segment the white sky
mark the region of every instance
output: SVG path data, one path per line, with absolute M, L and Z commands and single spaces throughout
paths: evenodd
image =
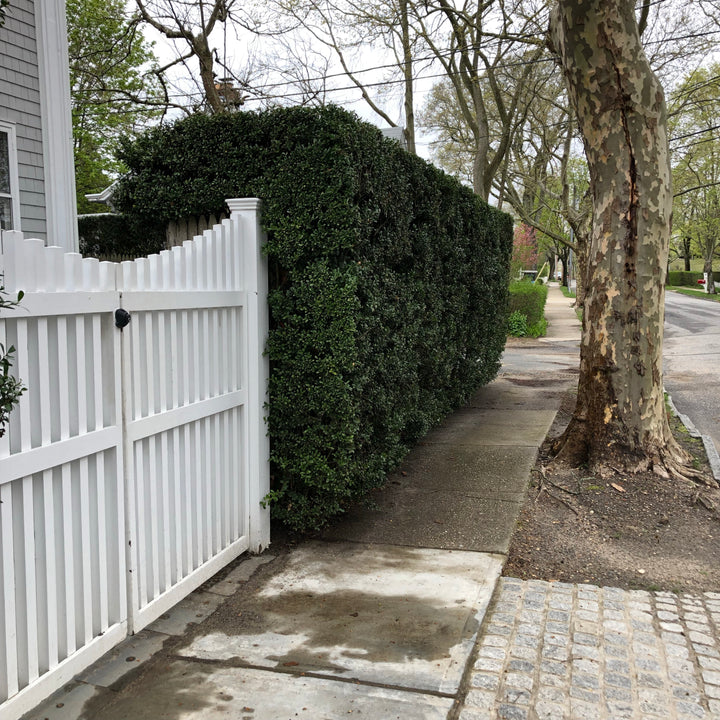
M 265 52 L 279 52 L 272 48 L 272 40 L 268 38 L 258 38 L 245 31 L 241 40 L 236 37 L 236 29 L 229 27 L 225 33 L 219 24 L 211 37 L 211 46 L 217 50 L 221 58 L 225 57 L 235 73 L 240 75 L 253 55 L 261 61 Z M 335 92 L 331 91 L 326 94 L 326 102 L 332 102 L 354 112 L 363 119 L 379 127 L 387 127 L 387 123 L 369 107 L 357 89 L 349 89 Z M 387 92 L 383 94 L 381 88 L 371 88 L 370 93 L 374 101 L 398 124 L 403 124 L 401 85 L 387 85 Z M 161 65 L 171 61 L 178 56 L 178 50 L 183 50 L 183 44 L 168 40 L 163 35 L 151 28 L 146 27 L 144 31 L 146 37 L 154 43 L 154 51 Z M 170 77 L 185 93 L 198 91 L 192 76 L 197 74 L 197 60 L 193 58 L 187 61 L 187 65 L 179 64 L 169 72 Z M 353 69 L 370 68 L 393 62 L 388 52 L 382 54 L 375 47 L 358 51 L 353 58 Z M 327 88 L 346 88 L 353 83 L 342 73 L 339 62 L 330 54 L 330 50 L 323 48 L 323 52 L 333 59 L 328 74 L 336 76 L 327 81 Z M 419 112 L 435 79 L 416 82 L 415 112 Z M 418 154 L 426 158 L 430 155 L 429 137 L 423 137 L 416 128 Z M 360 74 L 363 81 L 374 83 L 384 81 L 383 70 Z M 260 107 L 260 102 L 250 99 L 243 108 L 252 109 Z M 272 88 L 271 92 L 283 93 L 283 88 Z M 129 8 L 134 7 L 134 1 L 129 0 Z M 217 73 L 221 74 L 222 68 L 218 67 Z M 269 83 L 278 82 L 270 78 Z M 290 89 L 290 93 L 298 91 Z

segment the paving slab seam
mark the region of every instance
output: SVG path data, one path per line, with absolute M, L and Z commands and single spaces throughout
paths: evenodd
M 509 442 L 488 441 L 480 444 L 480 446 L 487 447 L 509 447 L 516 448 L 537 449 L 538 445 L 532 442 L 520 444 L 516 442 L 509 441 Z M 457 443 L 453 443 L 446 441 L 427 441 L 423 444 L 430 446 L 431 445 L 451 445 L 454 447 L 475 447 L 478 445 L 472 445 Z M 522 412 L 518 410 L 518 414 Z M 488 427 L 486 424 L 485 429 Z
M 445 699 L 456 699 L 457 692 L 445 692 L 428 688 L 415 688 L 411 686 L 377 682 L 370 680 L 339 676 L 335 674 L 309 671 L 305 670 L 298 672 L 290 668 L 276 667 L 272 668 L 262 665 L 244 662 L 240 660 L 221 660 L 185 655 L 168 654 L 166 657 L 170 660 L 176 662 L 184 662 L 226 669 L 254 670 L 267 673 L 290 676 L 296 678 L 307 678 L 328 681 L 362 687 L 367 687 L 404 692 L 404 693 L 435 697 Z

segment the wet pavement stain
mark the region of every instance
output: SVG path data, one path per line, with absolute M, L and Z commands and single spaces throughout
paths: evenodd
M 434 551 L 394 548 L 387 554 L 377 547 L 366 553 L 361 545 L 348 557 L 348 545 L 344 545 L 342 560 L 327 551 L 296 554 L 250 595 L 235 595 L 177 651 L 177 657 L 238 664 L 295 673 L 311 673 L 440 691 L 457 685 L 478 627 L 478 597 L 487 575 L 474 552 L 445 553 L 444 567 L 436 567 Z
M 345 590 L 328 593 L 287 590 L 276 596 L 256 598 L 241 611 L 234 626 L 217 633 L 205 633 L 179 652 L 180 656 L 224 660 L 234 659 L 254 666 L 288 668 L 298 672 L 309 671 L 346 674 L 356 672 L 364 666 L 381 664 L 404 666 L 417 661 L 421 665 L 446 664 L 461 645 L 471 640 L 479 626 L 471 606 L 456 600 L 449 605 L 410 595 L 388 595 Z

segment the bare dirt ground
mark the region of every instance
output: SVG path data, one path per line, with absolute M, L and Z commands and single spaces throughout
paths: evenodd
M 568 394 L 545 443 L 541 448 L 504 572 L 508 576 L 651 590 L 688 591 L 720 591 L 720 491 L 685 482 L 664 480 L 650 472 L 631 476 L 621 475 L 603 479 L 591 476 L 587 471 L 554 468 L 549 455 L 551 440 L 561 434 L 570 419 L 575 400 L 574 394 Z M 696 466 L 711 476 L 702 442 L 691 437 L 676 418 L 671 417 L 671 426 L 680 443 L 694 455 Z

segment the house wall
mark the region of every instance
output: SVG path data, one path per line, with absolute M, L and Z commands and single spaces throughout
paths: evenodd
M 42 127 L 42 118 L 34 4 L 31 0 L 14 0 L 7 9 L 5 26 L 0 29 L 0 119 L 14 124 L 16 132 L 18 173 L 20 197 L 20 229 L 29 237 L 37 237 L 45 240 L 47 236 Z

